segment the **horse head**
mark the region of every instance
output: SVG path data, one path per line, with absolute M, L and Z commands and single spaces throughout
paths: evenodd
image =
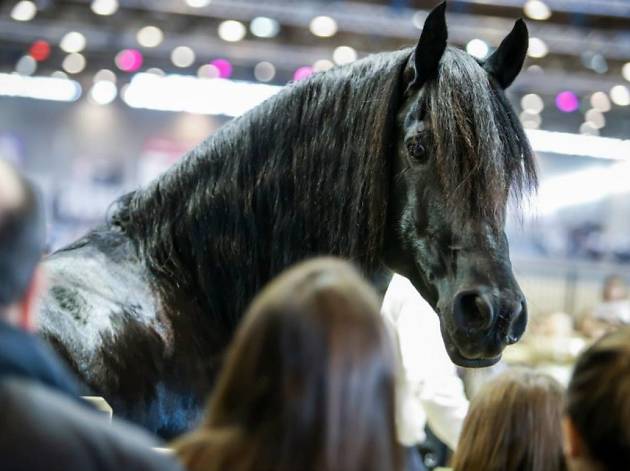
M 527 51 L 528 35 L 524 22 L 520 20 L 494 53 L 486 61 L 479 61 L 464 52 L 446 46 L 445 4 L 440 4 L 427 17 L 419 42 L 411 54 L 403 75 L 405 93 L 396 119 L 397 147 L 395 154 L 385 248 L 386 263 L 396 271 L 406 276 L 437 311 L 446 348 L 452 360 L 458 365 L 472 367 L 487 366 L 498 361 L 505 346 L 517 342 L 524 332 L 527 321 L 527 308 L 524 296 L 512 272 L 507 239 L 504 232 L 506 208 L 510 195 L 519 194 L 536 184 L 536 173 L 532 152 L 519 122 L 504 95 L 504 89 L 512 83 L 521 69 Z

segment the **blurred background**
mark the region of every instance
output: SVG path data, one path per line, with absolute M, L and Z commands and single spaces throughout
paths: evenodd
M 6 0 L 0 3 L 0 158 L 12 160 L 40 184 L 48 201 L 51 249 L 60 247 L 102 220 L 109 204 L 120 194 L 148 182 L 228 120 L 255 106 L 288 82 L 373 53 L 413 45 L 433 0 L 296 1 L 286 0 Z M 528 57 L 523 72 L 508 92 L 536 151 L 541 174 L 541 188 L 510 218 L 509 229 L 515 271 L 528 297 L 533 320 L 528 338 L 562 338 L 561 342 L 531 341 L 525 350 L 511 349 L 514 361 L 561 363 L 581 347 L 583 339 L 614 323 L 630 322 L 626 285 L 630 272 L 630 0 L 451 0 L 448 7 L 449 41 L 481 59 L 491 53 L 519 17 L 526 18 L 531 36 Z M 614 274 L 605 291 L 603 281 Z

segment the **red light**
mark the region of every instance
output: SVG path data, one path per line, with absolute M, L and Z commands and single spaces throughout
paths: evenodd
M 36 40 L 31 46 L 29 50 L 29 54 L 37 61 L 43 61 L 47 59 L 50 55 L 51 49 L 49 43 L 43 40 Z

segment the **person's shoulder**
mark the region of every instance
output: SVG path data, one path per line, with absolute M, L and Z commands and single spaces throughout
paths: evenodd
M 168 457 L 156 453 L 152 448 L 158 445 L 157 441 L 147 433 L 129 424 L 118 422 L 110 423 L 101 415 L 42 385 L 20 379 L 13 378 L 0 381 L 0 454 L 3 458 L 3 471 L 35 471 L 45 469 L 49 471 L 79 469 L 83 471 L 127 469 L 165 471 L 180 471 L 180 467 Z

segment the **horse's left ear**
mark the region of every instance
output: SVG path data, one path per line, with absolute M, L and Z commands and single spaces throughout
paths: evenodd
M 446 2 L 444 1 L 432 10 L 426 18 L 419 41 L 413 53 L 413 62 L 414 76 L 409 85 L 409 88 L 419 89 L 426 81 L 437 76 L 439 63 L 442 56 L 445 50 L 447 41 L 447 30 L 445 14 Z
M 519 73 L 523 65 L 527 52 L 529 40 L 527 27 L 523 20 L 519 18 L 516 22 L 512 30 L 509 34 L 501 43 L 497 49 L 487 60 L 484 64 L 484 69 L 497 80 L 500 86 L 504 89 L 510 86 Z

